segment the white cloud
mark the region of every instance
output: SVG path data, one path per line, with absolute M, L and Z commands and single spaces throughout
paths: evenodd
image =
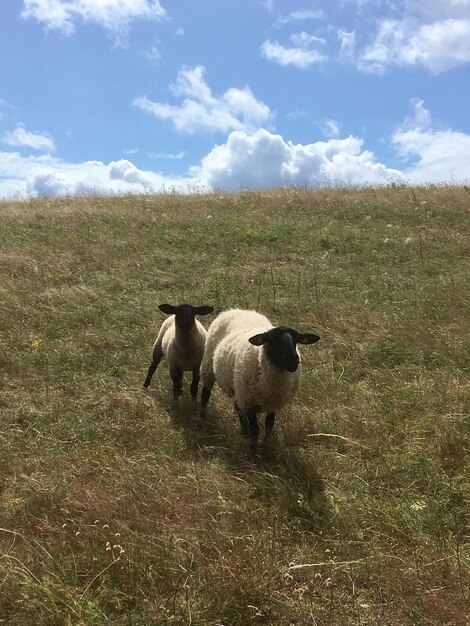
M 337 139 L 340 135 L 340 128 L 338 122 L 332 119 L 326 118 L 321 122 L 321 127 L 325 136 L 329 139 Z
M 161 159 L 178 160 L 183 159 L 186 155 L 187 157 L 187 152 L 185 151 L 181 151 L 177 153 L 159 153 L 149 152 L 147 153 L 147 157 L 153 159 Z
M 0 152 L 0 197 L 54 196 L 65 195 L 75 195 L 85 193 L 99 193 L 103 194 L 157 192 L 167 189 L 177 189 L 184 192 L 199 182 L 193 178 L 164 176 L 155 172 L 141 170 L 129 161 L 125 160 L 113 161 L 108 164 L 98 161 L 88 161 L 81 163 L 69 163 L 49 155 L 23 157 L 19 153 L 9 152 Z
M 17 108 L 17 107 L 9 102 L 5 99 L 0 98 L 0 120 L 2 120 L 12 115 L 12 111 L 13 113 Z M 4 142 L 0 136 L 0 144 Z M 19 127 L 22 124 L 18 124 Z
M 47 30 L 59 30 L 68 36 L 74 32 L 78 21 L 91 22 L 101 26 L 113 33 L 117 44 L 125 45 L 128 29 L 131 22 L 136 19 L 161 20 L 166 14 L 159 0 L 24 0 L 24 6 L 21 16 L 25 19 L 34 19 L 43 24 Z
M 422 100 L 416 99 L 411 102 L 414 108 L 414 115 L 406 119 L 396 130 L 392 136 L 392 141 L 401 157 L 407 162 L 412 162 L 408 166 L 405 173 L 410 182 L 417 184 L 433 182 L 470 182 L 470 135 L 448 129 L 444 130 L 433 128 L 431 114 L 425 107 Z
M 191 169 L 191 173 L 201 179 L 210 187 L 219 187 L 223 189 L 237 189 L 241 186 L 258 187 L 268 187 L 286 184 L 299 184 L 313 186 L 325 184 L 354 185 L 388 184 L 394 181 L 405 182 L 402 173 L 377 162 L 371 152 L 362 150 L 362 140 L 351 136 L 345 139 L 332 139 L 328 141 L 309 144 L 295 144 L 284 140 L 282 136 L 261 129 L 250 135 L 243 131 L 235 131 L 230 134 L 225 144 L 215 147 L 202 161 L 200 166 Z
M 55 151 L 55 145 L 48 133 L 35 133 L 27 131 L 24 126 L 20 124 L 15 130 L 6 132 L 3 137 L 2 142 L 3 143 L 10 146 L 17 147 L 31 148 L 35 150 L 50 152 Z
M 269 107 L 255 98 L 249 87 L 228 89 L 221 97 L 214 97 L 204 78 L 205 69 L 201 66 L 181 70 L 178 74 L 176 82 L 170 87 L 174 95 L 183 99 L 181 105 L 173 105 L 152 101 L 144 95 L 133 100 L 134 105 L 162 120 L 171 122 L 177 131 L 189 134 L 195 134 L 203 132 L 219 132 L 226 133 L 236 129 L 243 129 L 248 130 L 261 126 L 270 119 L 271 115 Z
M 146 58 L 152 63 L 154 64 L 158 64 L 161 59 L 162 56 L 160 52 L 156 46 L 151 46 L 149 50 L 145 53 Z
M 207 104 L 213 104 L 214 100 L 212 96 L 211 91 L 204 79 L 205 69 L 203 66 L 196 66 L 192 68 L 185 68 L 178 72 L 176 82 L 170 85 L 171 89 L 175 96 L 182 97 L 188 96 Z
M 280 16 L 276 21 L 276 25 L 283 25 L 295 23 L 300 21 L 313 20 L 319 20 L 324 18 L 324 12 L 321 10 L 295 10 L 284 16 Z
M 283 46 L 277 42 L 265 41 L 260 48 L 262 55 L 267 59 L 284 66 L 292 65 L 301 69 L 308 69 L 311 65 L 326 62 L 327 56 L 313 46 L 323 46 L 327 43 L 325 39 L 303 31 L 298 33 L 294 33 L 290 35 L 290 40 L 295 47 L 287 47 Z
M 359 54 L 358 68 L 368 71 L 382 73 L 390 66 L 422 66 L 433 73 L 439 73 L 470 62 L 470 0 L 449 0 L 445 2 L 438 0 L 406 0 L 403 4 L 403 13 L 401 18 L 391 17 L 380 20 L 373 41 Z
M 360 56 L 359 67 L 372 72 L 383 72 L 389 66 L 421 65 L 434 73 L 439 73 L 469 62 L 470 58 L 470 20 L 458 20 L 453 19 L 429 24 L 425 24 L 415 28 L 405 21 L 391 20 L 383 20 L 380 24 L 378 32 L 372 45 L 365 49 Z
M 414 98 L 410 101 L 413 108 L 412 115 L 405 118 L 405 119 L 400 126 L 401 131 L 408 130 L 413 130 L 417 129 L 424 130 L 430 128 L 432 123 L 432 119 L 430 111 L 426 108 L 423 100 L 418 98 Z
M 24 0 L 24 7 L 21 15 L 24 19 L 28 19 L 32 18 L 45 24 L 48 30 L 60 30 L 65 34 L 71 34 L 74 30 L 74 26 L 73 22 L 74 16 L 73 6 L 67 2 L 63 2 L 63 0 Z
M 340 28 L 337 32 L 337 35 L 340 42 L 339 60 L 344 63 L 351 63 L 355 62 L 356 56 L 356 35 L 355 31 L 345 31 Z
M 118 161 L 110 163 L 108 167 L 109 171 L 109 176 L 111 180 L 122 180 L 132 185 L 136 184 L 145 187 L 152 187 L 152 177 L 150 173 L 146 173 L 136 167 L 134 164 L 127 160 L 122 159 Z
M 270 13 L 274 12 L 275 9 L 274 4 L 274 0 L 261 0 L 261 5 Z
M 293 33 L 290 37 L 290 39 L 294 45 L 304 48 L 309 48 L 313 44 L 326 45 L 326 39 L 316 36 L 312 35 L 304 31 L 303 31 L 299 33 Z
M 16 108 L 14 106 L 10 104 L 7 100 L 0 98 L 0 120 L 6 117 L 7 113 L 5 111 Z
M 293 110 L 286 114 L 286 118 L 290 120 L 294 121 L 307 118 L 308 117 L 308 113 L 304 110 L 297 107 Z
M 457 18 L 468 19 L 470 16 L 470 0 L 447 0 L 444 2 L 441 0 L 427 0 L 424 2 L 421 0 L 405 0 L 405 9 L 407 13 L 414 15 L 424 20 L 432 21 L 439 20 L 444 20 L 452 18 Z
M 303 47 L 285 47 L 275 41 L 266 40 L 262 45 L 260 49 L 262 54 L 266 59 L 277 63 L 282 66 L 292 65 L 301 69 L 306 69 L 310 67 L 314 64 L 322 63 L 326 61 L 327 57 L 322 53 L 316 50 Z

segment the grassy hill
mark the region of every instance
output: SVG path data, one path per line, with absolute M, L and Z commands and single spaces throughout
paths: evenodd
M 91 197 L 0 203 L 0 623 L 11 626 L 120 625 L 387 625 L 463 626 L 469 623 L 470 555 L 469 213 L 470 188 L 453 187 L 315 190 L 292 189 L 230 194 Z M 141 389 L 162 315 L 158 303 L 214 304 L 217 313 L 231 306 L 256 308 L 278 323 L 321 334 L 318 345 L 301 347 L 303 362 L 300 395 L 278 415 L 272 449 L 263 449 L 258 463 L 251 461 L 229 399 L 214 391 L 207 422 L 199 425 L 192 412 L 187 388 L 178 408 L 171 408 L 171 383 L 163 361 L 147 393 Z

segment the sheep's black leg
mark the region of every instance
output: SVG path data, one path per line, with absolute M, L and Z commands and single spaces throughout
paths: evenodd
M 239 418 L 241 430 L 241 433 L 243 437 L 248 437 L 249 433 L 248 424 L 248 420 L 247 416 L 243 414 L 236 403 L 234 405 Z
M 173 395 L 175 401 L 178 397 L 182 392 L 182 383 L 183 371 L 179 368 L 175 368 L 170 371 L 170 375 L 173 382 Z
M 249 430 L 251 441 L 251 452 L 256 454 L 257 448 L 257 444 L 259 433 L 259 428 L 257 420 L 257 414 L 255 410 L 253 410 L 248 412 L 246 416 L 248 420 Z
M 149 367 L 147 375 L 143 385 L 144 388 L 148 388 L 150 384 L 152 376 L 157 368 L 158 365 L 154 362 L 152 361 Z
M 265 419 L 265 439 L 269 439 L 271 437 L 275 419 L 275 412 L 272 412 L 267 415 Z
M 196 369 L 192 371 L 192 380 L 190 388 L 190 393 L 193 400 L 196 400 L 198 391 L 198 386 L 200 378 L 200 373 L 199 369 Z
M 153 354 L 152 361 L 149 367 L 147 375 L 143 385 L 144 388 L 148 388 L 150 384 L 152 377 L 160 362 L 163 357 L 163 353 L 161 350 L 155 349 Z
M 206 409 L 209 399 L 211 395 L 211 391 L 208 387 L 204 386 L 203 386 L 201 395 L 201 399 L 200 418 L 204 418 L 206 414 Z

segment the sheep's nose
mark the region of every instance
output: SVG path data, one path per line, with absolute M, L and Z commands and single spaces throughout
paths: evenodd
M 290 372 L 295 372 L 297 369 L 299 365 L 299 358 L 297 354 L 289 356 L 286 359 L 286 369 Z
M 190 317 L 186 316 L 185 317 L 181 319 L 179 325 L 182 331 L 188 331 L 191 329 L 193 320 Z

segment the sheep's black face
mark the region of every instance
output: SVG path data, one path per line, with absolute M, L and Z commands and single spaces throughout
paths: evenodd
M 192 328 L 195 322 L 195 315 L 206 315 L 213 311 L 213 307 L 209 306 L 204 306 L 196 307 L 189 304 L 181 304 L 177 306 L 167 304 L 163 304 L 158 307 L 163 313 L 175 315 L 175 323 L 178 329 L 184 332 L 189 332 Z
M 177 307 L 175 314 L 175 324 L 180 330 L 185 332 L 190 331 L 195 322 L 195 313 L 194 308 L 190 305 L 184 305 L 184 304 Z
M 309 344 L 314 343 L 321 338 L 317 336 L 309 333 L 300 333 L 294 329 L 289 327 L 275 327 L 266 332 L 254 336 L 249 339 L 250 343 L 259 346 L 264 345 L 266 353 L 270 361 L 277 367 L 290 372 L 294 372 L 298 369 L 300 361 L 299 355 L 296 348 L 297 343 Z
M 297 337 L 297 333 L 293 329 L 284 327 L 278 327 L 267 332 L 268 339 L 265 343 L 265 350 L 270 361 L 279 368 L 284 369 L 290 372 L 295 372 L 299 365 L 300 360 L 296 349 Z

